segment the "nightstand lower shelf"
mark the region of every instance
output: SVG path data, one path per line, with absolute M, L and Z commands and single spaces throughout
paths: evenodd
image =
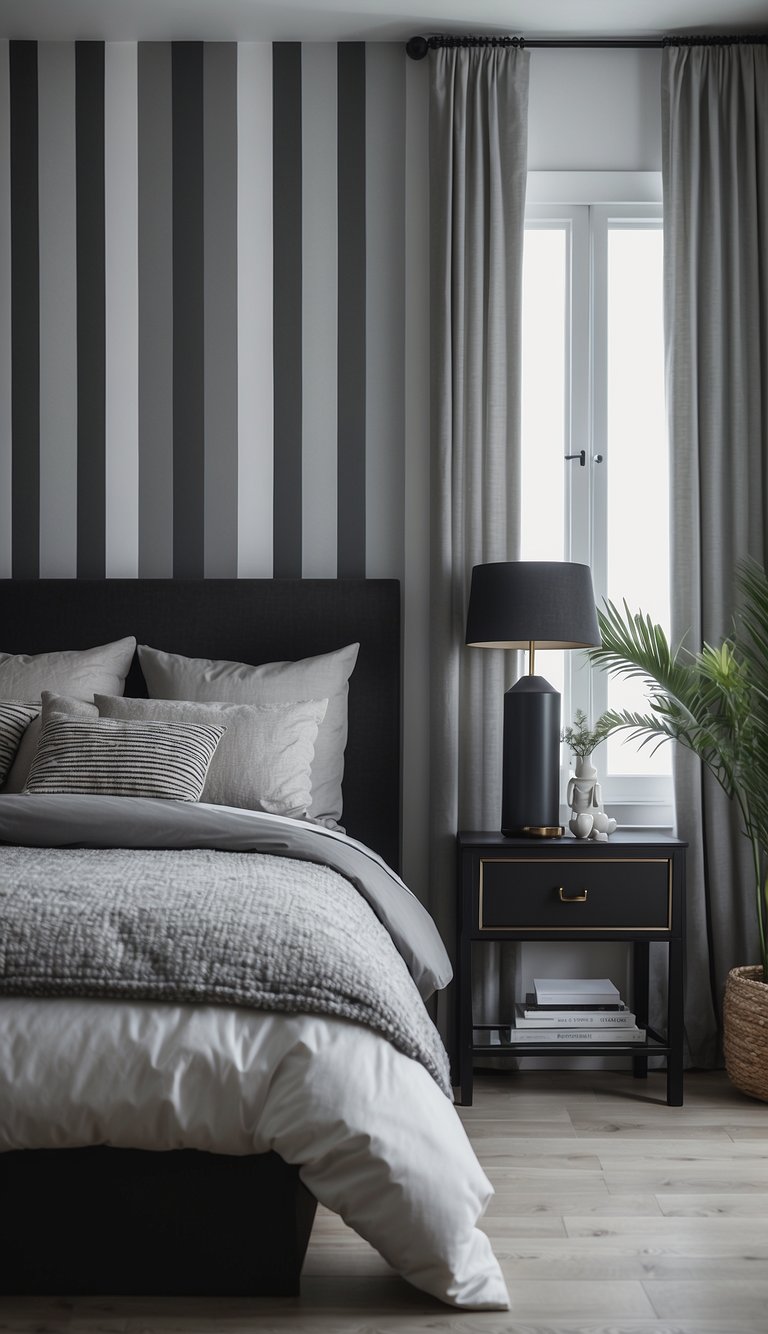
M 650 1028 L 646 1029 L 647 1037 L 645 1041 L 622 1042 L 617 1040 L 602 1042 L 595 1040 L 580 1042 L 572 1040 L 557 1042 L 549 1040 L 519 1042 L 513 1037 L 500 1037 L 497 1043 L 484 1043 L 475 1041 L 474 1034 L 485 1031 L 503 1033 L 513 1033 L 509 1026 L 494 1024 L 475 1024 L 471 1052 L 472 1059 L 534 1056 L 601 1055 L 632 1056 L 633 1073 L 636 1078 L 647 1077 L 649 1057 L 663 1056 L 669 1061 L 676 1054 L 663 1035 Z M 673 1079 L 672 1097 L 677 1097 L 677 1081 Z M 682 1080 L 680 1080 L 679 1102 L 672 1105 L 682 1105 Z

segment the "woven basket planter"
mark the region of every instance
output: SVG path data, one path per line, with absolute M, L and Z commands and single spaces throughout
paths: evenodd
M 768 984 L 762 980 L 763 972 L 761 965 L 739 967 L 731 970 L 727 977 L 724 1001 L 724 1047 L 726 1070 L 731 1081 L 741 1092 L 768 1102 Z

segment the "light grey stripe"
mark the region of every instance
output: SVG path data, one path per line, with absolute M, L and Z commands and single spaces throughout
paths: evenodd
M 400 43 L 371 43 L 366 48 L 366 468 L 365 576 L 402 578 L 404 557 L 405 319 L 404 265 L 405 261 L 405 63 Z
M 238 43 L 238 437 L 238 577 L 271 577 L 273 570 L 273 509 L 274 437 L 273 406 L 273 224 L 271 191 L 263 186 L 272 180 L 272 52 L 270 43 Z
M 40 577 L 74 577 L 77 570 L 77 318 L 75 155 L 75 51 L 72 42 L 43 42 L 38 45 L 40 307 Z
M 337 45 L 305 42 L 302 47 L 302 248 L 302 338 L 302 576 L 335 578 L 337 571 L 337 202 Z
M 10 189 L 10 101 L 8 40 L 0 40 L 0 47 L 0 578 L 10 578 L 12 569 L 11 524 L 12 465 L 11 459 L 12 420 L 11 415 L 11 212 Z
M 107 235 L 105 304 L 106 346 L 106 577 L 135 578 L 138 572 L 138 192 L 137 145 L 137 43 L 119 41 L 105 44 L 105 218 Z
M 173 401 L 172 200 L 171 47 L 169 43 L 139 43 L 138 54 L 139 411 L 139 574 L 143 577 L 170 577 L 173 573 Z
M 204 521 L 205 527 L 204 572 L 206 577 L 236 577 L 238 565 L 237 523 L 238 519 L 237 320 L 237 48 L 235 43 L 205 43 L 204 48 L 204 398 Z

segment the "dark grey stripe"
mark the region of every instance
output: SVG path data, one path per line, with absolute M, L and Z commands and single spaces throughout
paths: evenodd
M 277 42 L 273 46 L 273 177 L 274 375 L 274 577 L 301 577 L 302 567 L 302 221 L 301 44 Z
M 203 44 L 198 42 L 174 42 L 172 47 L 173 141 L 173 576 L 196 579 L 204 575 L 204 230 L 203 151 Z
M 75 53 L 76 81 L 76 202 L 78 456 L 77 535 L 77 577 L 100 578 L 105 576 L 106 459 L 105 454 L 106 384 L 105 304 L 104 83 L 104 44 L 100 42 L 77 42 Z
M 139 575 L 143 577 L 171 577 L 173 573 L 173 330 L 172 129 L 172 79 L 170 43 L 139 43 L 137 59 L 138 129 L 139 408 Z
M 238 359 L 237 288 L 237 49 L 235 43 L 206 43 L 204 51 L 205 100 L 204 105 L 204 203 L 205 401 L 205 577 L 237 577 L 238 552 L 238 460 L 237 373 Z
M 338 577 L 365 577 L 365 437 L 366 359 L 365 322 L 366 256 L 365 229 L 365 43 L 340 43 L 338 51 L 338 407 Z
M 16 578 L 37 578 L 39 574 L 39 245 L 37 46 L 35 42 L 13 41 L 9 45 L 11 203 L 11 262 L 12 512 L 12 575 Z

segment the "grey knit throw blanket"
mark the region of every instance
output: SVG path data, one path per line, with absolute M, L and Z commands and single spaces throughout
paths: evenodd
M 272 855 L 205 850 L 64 849 L 5 847 L 0 858 L 0 994 L 44 997 L 79 996 L 235 1005 L 265 1010 L 325 1014 L 356 1021 L 380 1033 L 404 1054 L 422 1063 L 449 1097 L 450 1081 L 446 1053 L 401 956 L 369 905 L 346 879 L 326 866 Z

